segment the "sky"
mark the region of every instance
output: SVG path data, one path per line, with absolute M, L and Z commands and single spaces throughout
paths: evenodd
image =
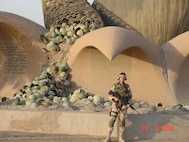
M 41 0 L 0 0 L 0 11 L 8 12 L 16 14 L 22 16 L 35 22 L 43 26 L 44 26 L 43 14 Z M 88 0 L 89 3 L 92 4 L 92 2 L 95 0 Z

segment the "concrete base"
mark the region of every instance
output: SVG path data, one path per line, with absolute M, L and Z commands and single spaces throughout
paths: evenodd
M 57 111 L 30 111 L 0 110 L 0 120 L 1 124 L 0 131 L 3 132 L 13 132 L 11 131 L 19 132 L 51 134 L 72 135 L 78 135 L 93 136 L 104 137 L 107 135 L 108 121 L 109 118 L 108 113 L 109 112 L 99 113 L 100 112 L 92 113 Z M 130 114 L 127 119 L 126 128 L 125 138 L 128 140 L 147 140 L 151 139 L 158 140 L 164 140 L 188 139 L 189 137 L 188 133 L 189 129 L 189 125 L 188 121 L 189 117 L 189 114 L 141 114 L 143 115 Z M 117 138 L 117 124 L 112 136 Z

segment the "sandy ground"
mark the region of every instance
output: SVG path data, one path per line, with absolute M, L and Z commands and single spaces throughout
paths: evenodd
M 102 142 L 104 141 L 104 137 L 99 137 L 81 136 L 71 136 L 67 135 L 49 134 L 31 133 L 12 132 L 0 132 L 0 142 Z M 152 140 L 139 140 L 138 142 L 188 142 L 189 140 L 189 139 L 177 140 L 156 140 L 150 139 Z M 117 138 L 113 138 L 112 141 L 113 142 L 118 142 Z M 129 142 L 136 142 L 138 141 L 126 141 Z

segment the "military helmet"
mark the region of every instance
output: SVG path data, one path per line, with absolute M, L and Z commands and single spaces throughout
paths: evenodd
M 126 80 L 127 80 L 126 75 L 126 73 L 122 72 L 120 72 L 118 76 L 118 81 L 119 79 L 122 75 L 125 79 Z

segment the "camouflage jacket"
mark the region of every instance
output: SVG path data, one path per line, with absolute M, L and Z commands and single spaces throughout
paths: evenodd
M 116 83 L 112 86 L 111 91 L 116 92 L 117 92 L 123 97 L 129 97 L 130 99 L 130 103 L 131 101 L 132 95 L 131 90 L 129 85 L 125 83 L 123 84 L 121 84 L 118 82 Z M 111 101 L 112 97 L 112 96 L 110 96 L 109 98 Z

